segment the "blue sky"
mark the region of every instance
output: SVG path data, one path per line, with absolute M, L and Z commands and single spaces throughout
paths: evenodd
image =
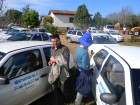
M 140 14 L 139 3 L 140 5 L 140 0 L 6 0 L 5 3 L 6 9 L 13 8 L 11 9 L 16 9 L 20 11 L 21 11 L 23 7 L 24 7 L 28 4 L 30 4 L 30 8 L 35 10 L 38 11 L 39 15 L 44 15 L 48 14 L 49 10 L 53 9 L 58 10 L 67 10 L 76 11 L 79 5 L 85 4 L 90 14 L 93 14 L 93 17 L 96 12 L 101 12 L 99 13 L 103 16 L 101 17 L 106 17 L 108 14 L 121 11 L 122 8 L 127 6 L 131 8 L 135 14 Z

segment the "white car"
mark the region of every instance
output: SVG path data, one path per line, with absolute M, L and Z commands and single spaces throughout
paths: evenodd
M 83 30 L 69 30 L 66 34 L 66 39 L 67 39 L 69 43 L 75 42 L 79 42 L 78 39 L 82 36 L 84 36 L 82 35 L 86 32 Z
M 43 96 L 50 92 L 51 92 L 51 87 L 49 83 L 47 82 L 48 74 L 50 70 L 50 66 L 48 66 L 48 62 L 50 58 L 50 48 L 52 47 L 52 43 L 50 42 L 36 41 L 15 41 L 17 42 L 13 42 L 1 43 L 0 46 L 0 97 L 0 105 L 25 105 L 29 104 Z M 70 66 L 72 67 L 71 63 Z
M 33 28 L 32 31 L 39 32 L 44 32 L 50 36 L 52 35 L 52 34 L 48 32 L 46 28 Z
M 103 28 L 103 30 L 104 32 L 113 31 L 117 33 L 120 32 L 113 26 L 115 25 L 105 25 Z
M 99 33 L 105 34 L 106 33 L 102 30 L 91 30 L 90 33 L 94 35 L 94 34 Z
M 91 79 L 92 91 L 95 98 L 96 102 L 97 105 L 139 105 L 140 100 L 139 95 L 140 97 L 140 88 L 139 90 L 140 82 L 140 65 L 139 61 L 140 57 L 139 51 L 140 53 L 140 47 L 124 46 L 103 46 L 100 50 L 91 57 L 91 61 L 90 62 L 93 68 L 93 74 L 91 77 Z
M 110 31 L 106 32 L 107 34 L 112 36 L 117 42 L 121 42 L 124 41 L 124 37 L 117 33 L 113 31 Z
M 116 40 L 113 40 L 115 39 L 111 36 L 107 34 L 105 34 L 101 33 L 103 34 L 99 33 L 94 34 L 96 33 L 90 35 L 92 35 L 93 44 L 88 47 L 88 51 L 89 55 L 91 55 L 95 53 L 101 49 L 99 48 L 105 45 L 107 46 L 111 45 L 118 46 L 119 45 Z
M 29 29 L 21 27 L 13 27 L 9 29 L 9 30 L 1 32 L 0 35 L 0 42 L 2 42 L 6 40 L 13 35 L 19 32 L 24 32 L 31 31 Z

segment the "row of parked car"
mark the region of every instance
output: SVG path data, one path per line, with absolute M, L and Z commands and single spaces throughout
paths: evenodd
M 33 28 L 32 31 L 26 28 L 20 27 L 12 27 L 8 29 L 3 29 L 0 33 L 0 42 L 14 41 L 29 40 L 35 40 L 44 41 L 48 40 L 48 41 L 50 40 L 49 36 L 50 38 L 51 33 L 47 32 L 48 31 L 44 28 Z
M 113 38 L 118 42 L 120 42 L 124 41 L 124 37 L 114 31 L 107 31 L 105 32 L 101 30 L 90 30 L 90 32 L 92 36 L 92 37 L 94 41 L 94 37 L 97 37 L 99 35 L 105 36 L 103 35 L 107 36 L 107 35 L 112 37 Z M 68 42 L 72 43 L 70 42 L 78 42 L 78 38 L 82 36 L 85 32 L 84 30 L 69 30 L 66 34 L 66 40 L 67 38 Z

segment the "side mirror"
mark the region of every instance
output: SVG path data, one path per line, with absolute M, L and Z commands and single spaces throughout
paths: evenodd
M 116 100 L 118 99 L 116 95 L 112 93 L 103 93 L 100 95 L 100 99 L 104 102 L 108 104 L 112 104 L 118 101 Z
M 0 85 L 10 84 L 8 83 L 10 83 L 9 79 L 4 77 L 0 77 Z

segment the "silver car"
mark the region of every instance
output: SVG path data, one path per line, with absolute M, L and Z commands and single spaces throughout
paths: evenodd
M 78 38 L 79 38 L 86 32 L 83 30 L 69 30 L 66 34 L 66 39 L 67 39 L 69 43 L 74 42 L 78 42 Z

